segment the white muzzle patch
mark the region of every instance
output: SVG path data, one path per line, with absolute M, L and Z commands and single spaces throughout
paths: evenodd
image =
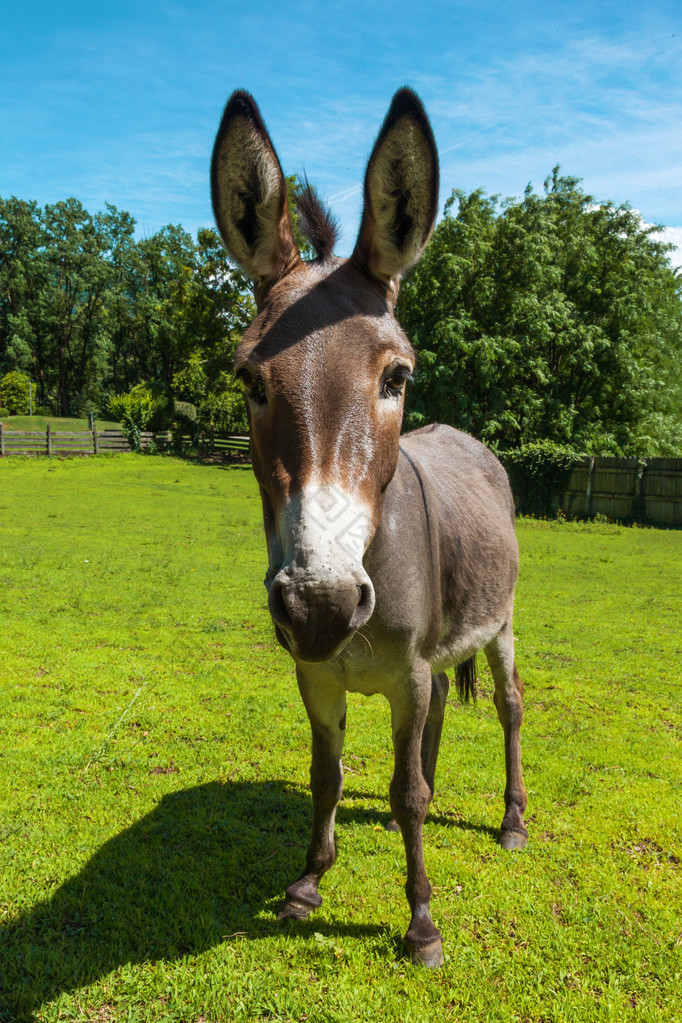
M 309 484 L 298 494 L 291 498 L 280 514 L 279 533 L 284 555 L 282 567 L 302 571 L 309 577 L 331 582 L 338 577 L 340 581 L 364 572 L 362 559 L 370 538 L 372 518 L 369 507 L 336 484 L 317 485 Z

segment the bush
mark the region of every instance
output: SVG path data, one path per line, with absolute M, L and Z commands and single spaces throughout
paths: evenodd
M 30 380 L 22 371 L 15 370 L 6 374 L 0 382 L 0 404 L 9 411 L 9 415 L 28 415 L 30 407 Z
M 147 395 L 151 398 L 153 407 L 152 415 L 148 423 L 148 429 L 154 432 L 158 432 L 169 429 L 173 420 L 173 399 L 167 385 L 159 381 L 142 382 L 131 389 L 130 394 L 141 397 Z
M 229 433 L 248 433 L 248 424 L 244 398 L 240 390 L 233 389 L 218 393 L 211 393 L 202 401 L 198 408 L 198 418 L 203 429 L 213 429 L 220 432 Z
M 511 449 L 500 453 L 499 457 L 508 472 L 518 512 L 522 514 L 539 515 L 552 514 L 555 495 L 559 494 L 567 485 L 573 467 L 580 458 L 580 454 L 570 447 L 546 440 L 530 443 L 516 449 Z
M 0 420 L 3 419 L 8 418 L 11 414 L 8 409 L 4 408 L 5 407 L 0 407 Z
M 196 406 L 188 402 L 174 401 L 173 423 L 172 427 L 174 447 L 182 449 L 182 436 L 189 433 L 191 445 L 195 446 L 200 430 Z
M 33 410 L 33 415 L 36 416 L 49 417 L 52 415 L 52 411 L 48 407 L 40 406 L 35 406 Z
M 140 393 L 132 393 L 114 396 L 109 401 L 109 406 L 111 413 L 121 424 L 122 429 L 133 450 L 141 451 L 141 433 L 148 425 L 153 415 L 154 409 L 154 400 L 149 392 L 144 391 Z

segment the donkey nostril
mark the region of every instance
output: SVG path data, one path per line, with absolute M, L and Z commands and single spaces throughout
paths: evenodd
M 291 623 L 291 615 L 287 604 L 285 590 L 283 583 L 279 581 L 275 580 L 272 585 L 269 592 L 268 601 L 270 613 L 275 622 L 281 625 L 287 625 Z
M 351 617 L 350 623 L 351 629 L 357 629 L 362 627 L 368 621 L 372 614 L 374 609 L 374 592 L 370 583 L 360 584 L 355 586 L 358 597 L 358 601 Z

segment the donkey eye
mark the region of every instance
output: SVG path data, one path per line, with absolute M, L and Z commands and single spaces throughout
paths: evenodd
M 381 395 L 384 398 L 394 398 L 399 397 L 403 390 L 406 382 L 412 380 L 411 372 L 409 367 L 405 365 L 400 365 L 396 367 L 391 367 L 384 379 L 382 384 Z
M 243 385 L 246 394 L 249 400 L 258 405 L 263 405 L 267 403 L 267 399 L 264 382 L 260 375 L 255 375 L 244 366 L 236 372 L 236 379 Z

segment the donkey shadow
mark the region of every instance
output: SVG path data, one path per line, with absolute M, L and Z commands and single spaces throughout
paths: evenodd
M 10 920 L 0 931 L 0 1022 L 29 1023 L 41 1005 L 96 981 L 120 966 L 198 954 L 237 934 L 263 938 L 289 928 L 304 936 L 316 932 L 353 935 L 382 933 L 384 926 L 313 922 L 276 923 L 271 912 L 280 906 L 285 887 L 302 869 L 311 817 L 311 801 L 308 791 L 280 780 L 264 782 L 212 782 L 164 796 L 152 811 L 104 844 L 80 870 L 48 898 Z M 339 807 L 339 823 L 388 823 L 389 814 L 353 806 Z
M 302 869 L 311 814 L 310 793 L 282 781 L 211 783 L 164 796 L 152 811 L 104 844 L 80 870 L 43 901 L 10 920 L 0 931 L 0 1020 L 4 1023 L 28 1021 L 42 1004 L 91 983 L 124 964 L 178 958 L 213 947 L 236 933 L 263 937 L 281 930 L 269 911 L 278 908 L 285 887 Z M 333 925 L 332 931 L 356 934 L 380 932 L 380 927 Z M 328 930 L 319 920 L 311 930 Z

